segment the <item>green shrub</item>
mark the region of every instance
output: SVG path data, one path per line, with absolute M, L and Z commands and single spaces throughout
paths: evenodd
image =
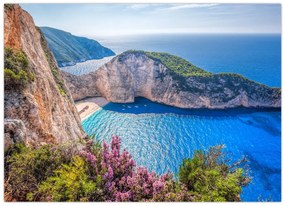
M 22 83 L 26 82 L 28 80 L 28 76 L 27 72 L 23 71 L 25 70 L 20 70 L 18 74 L 13 71 L 13 70 L 6 68 L 5 67 L 4 72 L 5 79 L 9 79 L 15 83 L 16 84 L 17 82 Z
M 196 66 L 182 58 L 177 56 L 162 52 L 149 52 L 141 50 L 130 50 L 123 53 L 125 54 L 132 53 L 136 55 L 139 55 L 143 54 L 154 60 L 154 61 L 162 63 L 164 65 L 173 72 L 184 77 L 194 76 L 198 75 L 199 76 L 208 76 L 212 74 Z
M 178 176 L 180 181 L 173 179 L 171 174 L 168 173 L 160 176 L 149 172 L 145 167 L 135 167 L 135 163 L 130 154 L 124 150 L 120 154 L 120 141 L 118 137 L 113 137 L 110 147 L 104 141 L 103 146 L 98 142 L 91 144 L 90 141 L 86 141 L 85 148 L 79 152 L 76 150 L 71 149 L 70 145 L 50 146 L 42 146 L 38 148 L 32 148 L 17 144 L 5 153 L 5 195 L 16 201 L 240 201 L 239 195 L 242 191 L 242 187 L 247 185 L 250 180 L 243 166 L 245 159 L 228 165 L 228 161 L 222 150 L 222 146 L 213 147 L 208 151 L 204 152 L 200 151 L 196 151 L 192 159 L 184 159 L 180 168 Z
M 96 182 L 90 180 L 87 174 L 88 168 L 86 163 L 80 156 L 75 156 L 70 164 L 63 164 L 60 169 L 57 169 L 54 176 L 50 177 L 39 186 L 39 193 L 42 193 L 43 197 L 47 200 L 58 201 L 88 201 L 90 196 L 96 189 Z
M 238 166 L 247 161 L 244 159 L 231 165 L 226 164 L 228 163 L 227 159 L 222 151 L 223 146 L 218 146 L 216 147 L 211 147 L 208 152 L 196 151 L 192 159 L 184 159 L 179 171 L 179 181 L 185 184 L 188 190 L 192 192 L 196 196 L 195 201 L 240 201 L 240 194 L 242 190 L 242 187 L 247 185 L 251 181 L 244 169 Z
M 48 177 L 52 175 L 54 170 L 59 167 L 62 163 L 66 163 L 70 161 L 70 157 L 64 154 L 64 152 L 60 149 L 56 149 L 49 146 L 43 146 L 39 148 L 35 149 L 28 147 L 24 146 L 21 144 L 17 144 L 12 150 L 14 151 L 9 151 L 10 155 L 6 155 L 5 170 L 7 182 L 8 186 L 6 192 L 12 193 L 10 194 L 19 201 L 26 201 L 28 194 L 37 190 L 39 183 L 43 181 Z
M 182 58 L 177 56 L 166 53 L 160 52 L 145 52 L 146 55 L 151 58 L 155 60 L 159 61 L 163 64 L 168 68 L 174 72 L 185 77 L 187 77 L 193 75 L 205 75 L 210 74 L 210 73 L 194 65 Z
M 62 96 L 66 96 L 67 95 L 66 92 L 60 84 L 57 84 L 57 89 L 58 87 L 59 92 Z
M 160 52 L 149 52 L 141 50 L 129 50 L 118 56 L 118 60 L 121 62 L 127 58 L 129 54 L 135 55 L 137 57 L 144 55 L 154 60 L 154 64 L 157 65 L 158 63 L 162 64 L 168 68 L 167 72 L 159 73 L 156 78 L 163 82 L 165 76 L 171 76 L 174 81 L 172 86 L 176 88 L 176 93 L 179 93 L 181 91 L 187 91 L 200 96 L 208 95 L 215 96 L 215 102 L 226 102 L 231 100 L 241 93 L 241 91 L 245 91 L 249 96 L 249 97 L 262 98 L 267 95 L 271 95 L 274 91 L 278 96 L 281 93 L 280 88 L 272 89 L 267 86 L 254 81 L 250 80 L 246 78 L 241 75 L 233 73 L 221 73 L 215 74 L 204 70 L 196 66 L 184 59 L 180 57 L 166 53 Z M 224 90 L 226 87 L 232 91 L 232 95 L 226 94 Z M 193 81 L 199 84 L 190 84 L 185 82 Z M 209 86 L 209 88 L 203 89 L 204 85 Z
M 14 6 L 14 4 L 4 4 L 4 9 L 7 10 L 12 10 Z
M 34 76 L 33 72 L 29 71 L 29 63 L 28 59 L 24 53 L 20 51 L 15 52 L 10 48 L 6 47 L 4 50 L 4 66 L 5 88 L 16 88 L 17 85 L 24 86 L 28 83 L 32 81 L 34 81 Z

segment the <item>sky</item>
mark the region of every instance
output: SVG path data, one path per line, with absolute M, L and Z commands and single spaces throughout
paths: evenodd
M 32 16 L 37 26 L 47 26 L 67 31 L 75 35 L 90 37 L 99 36 L 110 36 L 140 34 L 181 33 L 281 33 L 281 4 L 214 4 L 209 4 L 20 4 L 22 8 L 29 12 Z

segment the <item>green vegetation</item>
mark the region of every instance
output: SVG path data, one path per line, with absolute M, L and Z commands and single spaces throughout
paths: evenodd
M 69 164 L 64 164 L 58 169 L 54 171 L 54 176 L 49 177 L 46 181 L 42 182 L 39 187 L 39 192 L 42 196 L 47 198 L 51 197 L 53 201 L 89 201 L 85 198 L 88 197 L 96 190 L 96 182 L 88 178 L 88 166 L 82 157 L 78 156 L 74 156 L 72 160 Z M 63 190 L 64 187 L 64 192 Z
M 4 52 L 4 68 L 5 88 L 7 89 L 11 89 L 22 88 L 32 81 L 34 81 L 34 73 L 29 70 L 29 63 L 28 59 L 25 54 L 21 51 L 15 51 L 9 47 L 5 47 Z
M 15 4 L 4 4 L 4 9 L 7 10 L 5 9 L 9 10 L 13 9 L 14 5 Z
M 136 55 L 144 54 L 145 55 L 157 62 L 159 62 L 164 65 L 173 72 L 184 77 L 195 76 L 208 76 L 212 74 L 196 66 L 182 58 L 177 56 L 162 52 L 150 52 L 139 50 L 130 50 L 125 52 L 123 53 L 125 54 L 132 53 Z
M 217 103 L 222 103 L 230 101 L 242 92 L 244 92 L 254 99 L 265 99 L 273 95 L 280 96 L 281 92 L 280 88 L 271 88 L 267 86 L 254 81 L 250 80 L 246 78 L 241 75 L 233 73 L 224 73 L 214 74 L 206 71 L 202 69 L 179 57 L 165 53 L 159 52 L 148 52 L 140 50 L 129 50 L 118 56 L 118 61 L 123 61 L 128 57 L 129 53 L 138 57 L 144 55 L 154 60 L 154 65 L 159 63 L 164 65 L 169 69 L 164 72 L 161 72 L 157 74 L 156 78 L 162 82 L 166 76 L 171 76 L 174 81 L 172 86 L 176 88 L 177 93 L 184 91 L 190 92 L 193 94 L 210 96 L 210 97 L 214 96 Z
M 240 201 L 239 195 L 242 191 L 242 187 L 246 186 L 250 181 L 250 179 L 245 171 L 244 159 L 238 162 L 232 164 L 228 164 L 226 155 L 222 152 L 222 146 L 212 147 L 208 152 L 196 151 L 192 159 L 189 158 L 184 160 L 180 168 L 177 181 L 169 172 L 160 176 L 154 173 L 148 172 L 146 168 L 142 167 L 136 167 L 134 161 L 129 153 L 124 150 L 120 150 L 120 139 L 114 136 L 110 146 L 103 141 L 103 146 L 97 142 L 93 144 L 86 143 L 84 150 L 79 151 L 75 148 L 71 149 L 66 145 L 42 146 L 38 148 L 32 148 L 17 144 L 5 153 L 5 197 L 18 201 Z
M 222 151 L 222 145 L 215 147 L 211 147 L 208 152 L 196 151 L 192 159 L 184 159 L 179 171 L 179 180 L 186 185 L 188 190 L 192 192 L 196 195 L 195 201 L 219 201 L 217 202 L 226 201 L 240 201 L 240 194 L 243 186 L 245 186 L 250 182 L 250 178 L 249 178 L 244 170 L 240 167 L 247 159 L 243 159 L 235 164 L 229 165 L 227 159 Z
M 155 60 L 155 61 L 159 61 L 172 71 L 176 73 L 185 77 L 193 76 L 197 75 L 202 76 L 207 76 L 212 74 L 194 65 L 182 58 L 177 56 L 172 55 L 167 53 L 157 52 L 145 52 L 146 55 L 151 58 Z
M 17 144 L 5 154 L 5 174 L 9 173 L 9 178 L 6 180 L 7 190 L 8 193 L 19 201 L 24 201 L 28 200 L 32 193 L 38 190 L 38 185 L 48 177 L 52 175 L 54 170 L 58 168 L 62 164 L 70 162 L 70 157 L 64 154 L 64 147 L 53 148 L 50 146 L 43 146 L 36 149 L 26 147 L 22 144 Z
M 59 70 L 55 67 L 51 67 L 51 70 L 56 82 L 57 87 L 59 91 L 62 96 L 66 96 L 67 95 L 65 87 L 65 85 L 62 79 L 59 79 L 63 77 L 59 77 Z
M 41 44 L 44 51 L 52 73 L 56 82 L 59 93 L 63 96 L 66 96 L 67 94 L 65 85 L 62 77 L 58 68 L 57 67 L 56 63 L 52 54 L 49 49 L 47 42 L 44 35 L 39 27 L 36 27 L 41 36 Z
M 77 62 L 85 61 L 91 59 L 100 59 L 104 57 L 116 55 L 113 51 L 101 45 L 97 41 L 90 39 L 75 36 L 67 32 L 60 30 L 52 28 L 46 27 L 41 27 L 40 29 L 44 35 L 53 54 L 59 66 L 64 66 L 70 64 L 74 64 Z

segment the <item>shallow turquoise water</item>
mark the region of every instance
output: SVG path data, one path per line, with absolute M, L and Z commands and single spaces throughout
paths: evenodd
M 176 174 L 182 159 L 193 155 L 193 151 L 197 149 L 208 149 L 210 146 L 222 144 L 226 144 L 226 151 L 230 153 L 231 157 L 236 160 L 246 155 L 250 161 L 251 174 L 253 177 L 253 182 L 245 189 L 242 195 L 242 201 L 257 201 L 259 198 L 264 200 L 268 198 L 272 201 L 281 201 L 281 111 L 263 111 L 243 108 L 222 111 L 216 110 L 185 110 L 154 103 L 142 98 L 137 98 L 135 103 L 127 104 L 120 104 L 110 103 L 101 110 L 95 113 L 82 122 L 84 130 L 90 135 L 95 134 L 95 138 L 99 140 L 105 139 L 109 143 L 112 135 L 117 135 L 121 137 L 122 141 L 122 147 L 128 149 L 138 165 L 146 166 L 150 170 L 155 171 L 161 174 L 170 171 Z
M 251 174 L 254 179 L 250 186 L 244 189 L 242 196 L 243 201 L 256 201 L 260 199 L 268 199 L 272 201 L 281 201 L 281 111 L 267 111 L 239 109 L 221 111 L 199 110 L 184 110 L 153 103 L 145 99 L 138 98 L 135 104 L 109 104 L 91 116 L 82 123 L 86 133 L 95 134 L 96 139 L 105 139 L 109 142 L 112 135 L 119 135 L 122 139 L 123 146 L 131 152 L 137 163 L 159 173 L 170 171 L 176 174 L 183 158 L 191 156 L 195 149 L 206 149 L 210 146 L 221 144 L 225 144 L 227 150 L 235 160 L 240 159 L 242 155 L 246 155 L 250 161 Z M 251 79 L 270 86 L 281 86 L 281 35 L 176 35 L 170 34 L 168 35 L 147 35 L 120 37 L 113 39 L 106 39 L 103 44 L 118 53 L 131 49 L 137 49 L 167 52 L 177 55 L 208 71 L 216 73 L 223 72 L 233 72 L 241 74 Z

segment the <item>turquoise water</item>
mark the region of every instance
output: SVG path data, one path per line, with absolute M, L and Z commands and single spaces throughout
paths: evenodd
M 217 110 L 185 110 L 154 103 L 142 98 L 137 98 L 135 103 L 129 104 L 117 104 L 111 103 L 82 122 L 83 127 L 88 134 L 95 134 L 95 138 L 110 141 L 112 135 L 119 135 L 122 139 L 122 145 L 131 152 L 137 163 L 159 173 L 171 172 L 176 173 L 183 158 L 190 157 L 195 149 L 206 149 L 214 145 L 225 144 L 228 151 L 235 161 L 245 155 L 250 159 L 250 166 L 253 182 L 242 192 L 242 201 L 255 201 L 268 199 L 272 201 L 281 201 L 281 111 L 254 110 L 241 108 L 221 111 Z M 115 39 L 107 39 L 101 43 L 117 53 L 130 49 L 137 49 L 168 52 L 180 56 L 205 69 L 214 73 L 225 72 L 236 72 L 256 81 L 272 86 L 281 86 L 281 35 L 145 35 L 143 36 L 135 36 L 119 37 Z
M 95 134 L 95 138 L 99 140 L 103 139 L 110 142 L 112 135 L 117 135 L 121 137 L 122 141 L 122 147 L 127 149 L 132 154 L 138 165 L 146 166 L 150 170 L 155 171 L 161 174 L 170 171 L 176 174 L 183 158 L 190 157 L 195 149 L 208 149 L 210 146 L 222 144 L 226 145 L 226 150 L 234 160 L 237 160 L 245 154 L 250 161 L 251 176 L 253 176 L 253 182 L 245 189 L 242 195 L 242 201 L 257 201 L 259 198 L 274 201 L 280 201 L 281 197 L 281 111 L 261 111 L 249 109 L 214 110 L 185 110 L 150 102 L 149 100 L 142 98 L 137 98 L 135 103 L 123 104 L 110 103 L 87 119 L 82 122 L 84 130 L 89 134 Z

